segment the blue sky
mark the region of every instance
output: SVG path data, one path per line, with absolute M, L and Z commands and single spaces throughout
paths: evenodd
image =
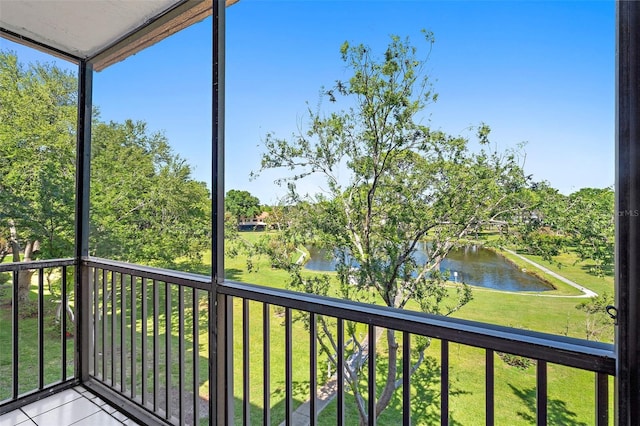
M 306 102 L 317 106 L 320 88 L 349 77 L 338 54 L 341 42 L 364 43 L 383 53 L 390 34 L 410 37 L 418 46 L 422 28 L 433 31 L 436 39 L 427 68 L 440 99 L 426 110 L 421 120 L 430 126 L 457 135 L 474 136 L 470 128 L 484 122 L 492 127 L 492 139 L 502 150 L 526 141 L 525 171 L 536 180 L 546 180 L 566 194 L 586 186 L 605 187 L 614 183 L 614 127 L 615 7 L 613 1 L 341 1 L 299 0 L 295 1 L 243 0 L 227 9 L 226 154 L 226 189 L 247 189 L 266 203 L 273 203 L 282 192 L 273 185 L 274 172 L 250 182 L 249 173 L 259 168 L 262 138 L 268 131 L 287 138 L 304 122 Z M 174 148 L 193 165 L 195 178 L 210 182 L 211 149 L 211 19 L 206 20 L 94 76 L 94 103 L 99 106 L 103 120 L 139 119 L 147 121 L 150 129 L 164 131 Z M 0 47 L 16 50 L 23 61 L 45 57 L 0 39 Z M 304 190 L 315 193 L 315 182 L 310 182 Z

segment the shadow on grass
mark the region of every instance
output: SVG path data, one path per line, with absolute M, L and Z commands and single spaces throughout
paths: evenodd
M 569 410 L 565 401 L 557 399 L 548 399 L 547 404 L 547 423 L 551 425 L 568 425 L 587 426 L 586 423 L 578 421 L 576 413 Z M 522 400 L 527 407 L 527 412 L 517 412 L 518 416 L 534 425 L 537 420 L 537 416 L 536 412 L 537 408 L 536 388 L 521 389 L 509 384 L 514 394 Z
M 593 264 L 585 264 L 581 265 L 581 269 L 586 273 L 593 276 L 597 276 L 601 275 L 607 277 L 614 277 L 614 265 L 608 265 L 598 268 Z
M 233 268 L 226 268 L 225 271 L 225 279 L 234 280 L 240 280 L 242 272 L 244 272 L 239 269 Z

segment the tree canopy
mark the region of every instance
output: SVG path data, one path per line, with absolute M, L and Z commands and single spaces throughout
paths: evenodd
M 225 210 L 235 217 L 237 221 L 250 220 L 261 213 L 260 200 L 247 191 L 232 189 L 226 193 L 225 200 Z
M 500 151 L 489 141 L 489 127 L 481 124 L 477 129 L 478 150 L 471 150 L 468 138 L 450 135 L 422 124 L 425 108 L 437 99 L 428 76 L 424 71 L 429 54 L 423 55 L 408 40 L 393 35 L 386 50 L 379 56 L 368 46 L 344 43 L 340 49 L 341 57 L 352 76 L 324 92 L 329 101 L 337 104 L 344 100 L 348 108 L 325 114 L 309 109 L 308 125 L 291 139 L 278 138 L 273 134 L 266 134 L 262 169 L 283 169 L 283 178 L 278 181 L 288 185 L 294 198 L 299 198 L 295 183 L 311 175 L 323 176 L 325 191 L 309 202 L 304 213 L 291 220 L 283 239 L 300 244 L 311 244 L 335 253 L 343 297 L 364 301 L 372 300 L 375 293 L 390 307 L 405 308 L 410 302 L 428 313 L 452 314 L 471 298 L 468 286 L 460 286 L 451 291 L 445 286 L 446 274 L 439 271 L 440 261 L 466 236 L 484 223 L 513 215 L 517 205 L 516 200 L 527 182 L 519 163 L 519 151 Z M 401 380 L 396 367 L 399 345 L 394 332 L 388 329 L 386 383 L 378 398 L 376 417 L 386 408 Z M 367 424 L 368 414 L 364 400 L 360 369 L 354 368 L 346 373 L 356 399 L 362 423 Z M 297 266 L 290 266 L 294 286 L 312 291 L 326 291 L 326 286 L 302 277 Z M 417 345 L 419 356 L 414 370 L 420 366 L 427 343 Z M 433 38 L 432 33 L 424 32 L 427 49 L 431 49 Z M 421 244 L 428 256 L 419 257 L 415 254 Z M 336 348 L 326 343 L 326 354 L 334 354 Z M 354 334 L 350 337 L 362 347 L 362 340 Z

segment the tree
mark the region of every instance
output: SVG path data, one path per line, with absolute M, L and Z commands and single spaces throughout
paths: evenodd
M 131 262 L 143 262 L 165 267 L 173 265 L 176 258 L 184 256 L 197 256 L 207 247 L 210 225 L 210 203 L 209 193 L 204 183 L 192 180 L 190 166 L 170 149 L 167 139 L 160 133 L 149 133 L 145 123 L 127 120 L 123 123 L 94 123 L 92 145 L 90 233 L 90 250 L 92 255 Z
M 231 189 L 227 192 L 225 198 L 225 210 L 233 215 L 237 220 L 239 222 L 243 220 L 249 220 L 261 213 L 260 200 L 247 191 Z
M 14 53 L 0 51 L 0 184 L 0 257 L 4 258 L 11 250 L 13 261 L 25 261 L 72 256 L 74 240 L 75 150 L 77 112 L 77 78 L 70 73 L 48 64 L 21 65 Z M 102 123 L 96 113 L 93 118 L 90 249 L 92 254 L 116 259 L 168 266 L 179 256 L 196 256 L 207 247 L 210 234 L 210 196 L 205 184 L 192 179 L 190 166 L 172 151 L 164 135 L 149 132 L 144 123 Z M 27 302 L 33 271 L 23 270 L 18 275 L 19 303 Z
M 561 194 L 546 182 L 532 183 L 529 188 L 522 192 L 522 205 L 527 207 L 523 209 L 523 215 L 514 225 L 513 229 L 516 231 L 506 237 L 515 241 L 531 254 L 541 256 L 546 260 L 550 261 L 562 252 L 566 250 L 570 243 L 570 239 L 564 230 L 567 220 L 567 197 Z
M 573 245 L 581 260 L 592 262 L 591 272 L 598 275 L 602 275 L 613 267 L 614 261 L 614 243 L 615 237 L 614 220 L 614 191 L 610 188 L 584 188 L 568 196 L 568 209 L 566 231 L 571 236 Z
M 27 67 L 21 66 L 15 54 L 0 51 L 0 146 L 0 220 L 5 240 L 10 243 L 13 261 L 21 261 L 20 252 L 24 261 L 34 260 L 36 253 L 41 257 L 48 258 L 67 256 L 72 252 L 73 236 L 75 162 L 74 158 L 77 84 L 74 76 L 56 67 L 44 64 L 32 64 Z M 28 292 L 33 271 L 23 270 L 18 275 L 18 302 L 25 303 L 28 299 Z
M 586 312 L 585 329 L 586 339 L 591 340 L 612 342 L 614 335 L 614 320 L 607 310 L 615 303 L 613 296 L 606 292 L 602 294 L 591 298 L 576 305 L 576 309 Z
M 298 206 L 298 215 L 290 220 L 280 239 L 285 244 L 312 244 L 336 254 L 338 276 L 343 297 L 363 301 L 373 301 L 375 293 L 390 307 L 405 308 L 411 300 L 424 312 L 449 315 L 469 301 L 472 295 L 466 285 L 450 291 L 445 286 L 447 275 L 439 272 L 439 263 L 464 237 L 482 225 L 511 215 L 516 197 L 527 181 L 519 165 L 517 152 L 499 152 L 489 141 L 489 128 L 482 124 L 478 129 L 479 150 L 472 152 L 467 139 L 448 135 L 420 124 L 420 113 L 437 98 L 423 69 L 428 58 L 419 58 L 417 49 L 408 40 L 393 36 L 383 56 L 377 57 L 368 46 L 343 43 L 339 53 L 353 75 L 346 81 L 337 81 L 335 86 L 323 92 L 332 103 L 345 99 L 350 109 L 323 114 L 309 110 L 309 126 L 289 141 L 267 133 L 261 169 L 281 168 L 294 171 L 277 182 L 288 184 L 293 199 L 300 199 L 295 183 L 313 174 L 323 176 L 325 192 Z M 376 418 L 388 407 L 394 393 L 402 382 L 397 366 L 400 347 L 395 331 L 387 330 L 385 385 L 377 397 Z M 369 415 L 364 398 L 362 363 L 346 364 L 345 375 L 358 407 L 361 424 L 367 424 Z M 301 274 L 299 265 L 288 265 L 293 287 L 326 294 L 328 286 L 326 277 L 307 278 Z M 320 346 L 334 362 L 337 349 L 326 322 L 321 321 Z M 414 372 L 421 366 L 429 341 L 421 340 L 413 347 L 415 364 L 410 369 Z M 351 353 L 357 356 L 367 345 L 352 327 L 348 327 L 352 344 Z M 422 258 L 415 255 L 419 245 L 427 245 L 428 257 Z M 427 45 L 431 48 L 433 41 L 432 33 L 424 32 Z

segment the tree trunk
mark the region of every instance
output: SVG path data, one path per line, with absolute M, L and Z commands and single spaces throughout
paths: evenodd
M 387 329 L 388 353 L 386 382 L 377 402 L 376 407 L 376 418 L 381 414 L 383 410 L 387 408 L 397 388 L 396 386 L 397 376 L 397 358 L 399 346 L 395 336 L 395 330 Z
M 29 291 L 32 277 L 34 273 L 34 270 L 22 270 L 18 272 L 18 280 L 17 284 L 18 288 L 18 306 L 23 305 L 29 301 Z M 13 221 L 9 221 L 10 233 L 10 241 L 12 252 L 13 262 L 21 262 L 20 255 L 20 247 L 17 236 L 15 225 Z M 35 251 L 39 249 L 39 241 L 28 241 L 25 246 L 23 262 L 28 262 L 33 261 L 32 257 Z

